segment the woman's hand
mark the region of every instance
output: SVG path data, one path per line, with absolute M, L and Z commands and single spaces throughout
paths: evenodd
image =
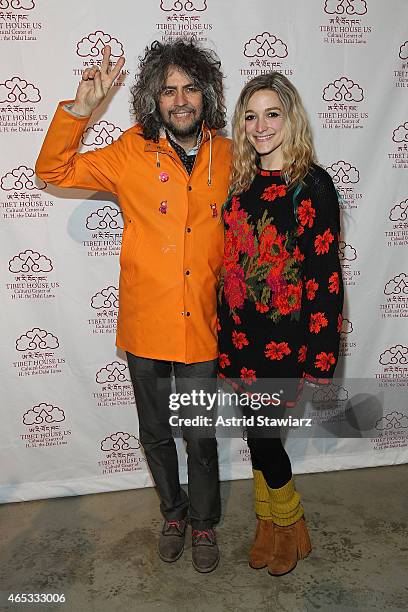
M 84 116 L 88 116 L 102 103 L 120 72 L 125 62 L 124 58 L 120 57 L 111 71 L 109 63 L 111 52 L 110 46 L 106 45 L 103 50 L 103 59 L 101 67 L 93 66 L 85 70 L 77 90 L 74 104 L 71 109 L 74 112 Z

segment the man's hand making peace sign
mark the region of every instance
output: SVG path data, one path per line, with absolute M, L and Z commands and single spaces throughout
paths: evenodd
M 120 57 L 114 67 L 110 71 L 110 62 L 111 49 L 109 45 L 106 45 L 103 50 L 103 60 L 100 68 L 96 66 L 86 69 L 84 72 L 76 93 L 75 102 L 71 109 L 75 113 L 85 116 L 89 115 L 102 103 L 117 77 L 118 77 L 125 62 L 124 58 Z

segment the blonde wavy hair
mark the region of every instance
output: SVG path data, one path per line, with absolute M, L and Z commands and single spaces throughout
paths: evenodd
M 310 125 L 298 91 L 290 81 L 283 75 L 277 72 L 271 72 L 251 79 L 243 88 L 236 105 L 232 122 L 233 154 L 230 195 L 235 195 L 247 190 L 250 186 L 256 174 L 256 168 L 259 162 L 259 157 L 254 148 L 247 139 L 245 129 L 245 115 L 251 95 L 260 90 L 271 90 L 276 92 L 283 107 L 284 119 L 284 136 L 282 144 L 283 164 L 282 173 L 289 188 L 301 184 L 315 158 Z

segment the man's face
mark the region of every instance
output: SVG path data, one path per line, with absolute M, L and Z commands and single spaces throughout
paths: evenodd
M 202 93 L 187 75 L 181 69 L 176 66 L 171 66 L 168 72 L 166 82 L 160 96 L 159 103 L 160 113 L 164 126 L 172 132 L 177 137 L 184 137 L 191 136 L 197 132 L 203 120 L 203 98 Z

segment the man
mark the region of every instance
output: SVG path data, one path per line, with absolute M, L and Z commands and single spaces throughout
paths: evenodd
M 60 103 L 49 129 L 36 165 L 36 173 L 45 181 L 62 186 L 112 192 L 118 196 L 124 219 L 124 230 L 122 239 L 117 346 L 126 351 L 139 415 L 139 434 L 159 495 L 165 521 L 159 541 L 159 556 L 168 563 L 177 560 L 183 552 L 187 520 L 192 525 L 192 562 L 197 571 L 210 572 L 218 565 L 219 553 L 213 526 L 220 518 L 220 504 L 217 449 L 215 436 L 197 437 L 192 430 L 183 429 L 188 459 L 188 497 L 180 486 L 176 448 L 169 422 L 170 375 L 174 372 L 178 392 L 192 391 L 198 385 L 207 391 L 215 391 L 217 347 L 216 326 L 216 283 L 222 260 L 223 230 L 219 215 L 227 195 L 230 159 L 230 142 L 215 133 L 225 125 L 225 111 L 220 63 L 213 52 L 201 48 L 191 41 L 178 41 L 170 44 L 152 43 L 141 60 L 136 83 L 132 89 L 134 115 L 138 123 L 108 147 L 82 154 L 77 153 L 80 139 L 92 113 L 102 102 L 123 67 L 123 57 L 109 70 L 110 47 L 104 47 L 102 67 L 85 69 L 74 100 Z

